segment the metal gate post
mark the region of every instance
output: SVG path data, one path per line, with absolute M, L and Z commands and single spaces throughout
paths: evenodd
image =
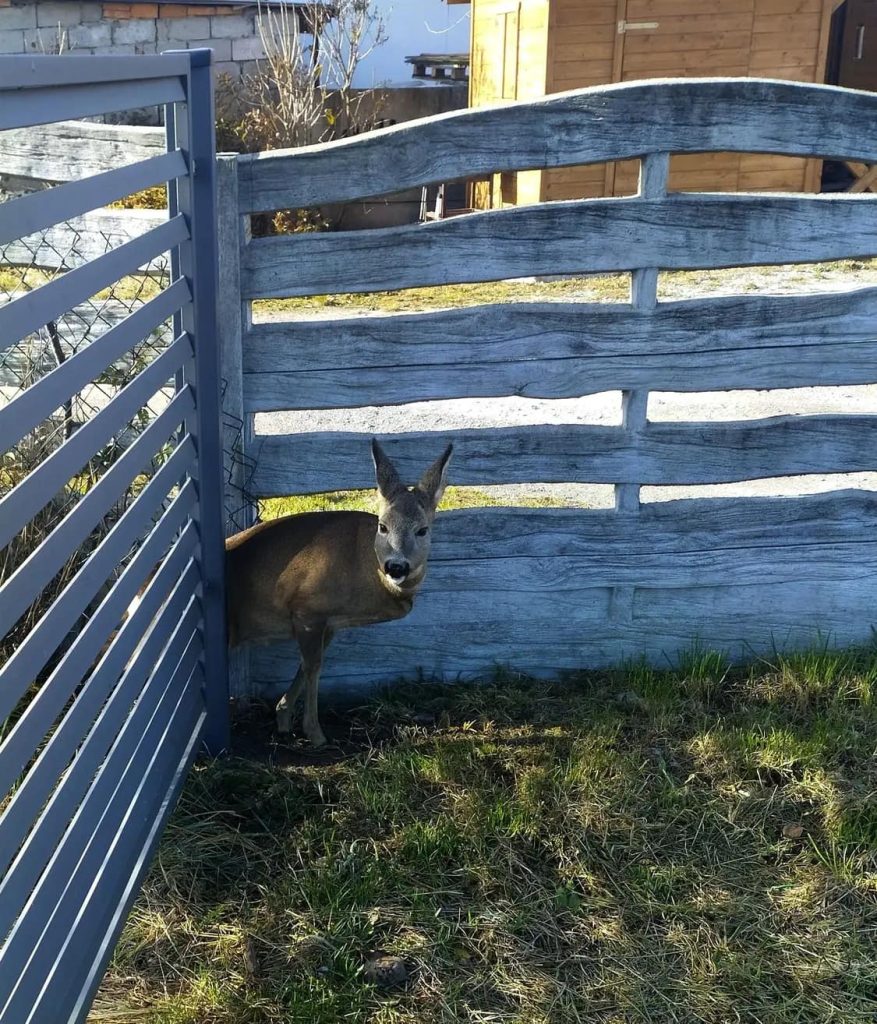
M 209 753 L 216 756 L 229 747 L 228 672 L 225 602 L 223 504 L 224 500 L 221 413 L 220 359 L 216 309 L 218 286 L 216 233 L 215 121 L 210 49 L 189 50 L 191 61 L 188 102 L 183 111 L 178 108 L 177 143 L 189 152 L 190 188 L 179 191 L 180 211 L 190 219 L 192 243 L 181 248 L 181 272 L 191 283 L 193 301 L 183 314 L 184 327 L 193 338 L 196 405 L 194 424 L 198 454 L 197 479 L 199 499 L 197 513 L 201 546 L 201 556 L 206 722 L 204 740 Z

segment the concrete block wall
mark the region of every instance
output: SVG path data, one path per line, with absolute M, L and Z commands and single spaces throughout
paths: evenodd
M 157 53 L 165 50 L 208 47 L 213 49 L 217 72 L 236 76 L 252 70 L 255 62 L 265 56 L 259 31 L 258 5 L 223 6 L 191 5 L 173 3 L 99 2 L 92 0 L 0 0 L 0 54 L 58 53 L 131 55 Z

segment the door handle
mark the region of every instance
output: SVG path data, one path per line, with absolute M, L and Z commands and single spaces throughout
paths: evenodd
M 617 22 L 617 34 L 623 34 L 629 31 L 651 31 L 659 28 L 659 22 L 633 22 L 622 20 Z

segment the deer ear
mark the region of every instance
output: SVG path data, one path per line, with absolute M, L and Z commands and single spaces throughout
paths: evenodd
M 417 490 L 423 493 L 427 498 L 434 511 L 439 505 L 447 484 L 447 469 L 452 454 L 453 446 L 449 444 L 443 453 L 427 470 L 417 485 Z
M 372 439 L 372 452 L 375 468 L 377 486 L 380 493 L 385 499 L 390 500 L 403 486 L 400 478 L 394 466 L 382 449 L 376 439 Z

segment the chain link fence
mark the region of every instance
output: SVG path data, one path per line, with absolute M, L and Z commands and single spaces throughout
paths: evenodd
M 121 322 L 166 286 L 171 272 L 167 254 L 41 326 L 37 331 L 13 343 L 0 346 L 0 405 L 5 405 Z M 40 465 L 156 358 L 172 339 L 172 323 L 167 321 L 149 334 L 2 455 L 0 467 L 0 499 Z M 0 246 L 0 306 L 111 250 L 122 240 L 111 228 L 96 231 L 76 220 Z M 116 462 L 167 403 L 173 392 L 173 381 L 168 381 L 122 428 L 108 435 L 102 446 L 0 553 L 0 582 L 22 568 L 39 545 Z M 0 665 L 6 661 L 132 502 L 167 456 L 167 450 L 158 452 L 102 518 L 43 593 L 0 642 Z M 110 585 L 110 578 L 74 628 L 74 635 Z M 63 642 L 43 672 L 50 671 L 67 645 Z M 135 551 L 135 547 L 116 569 L 119 574 Z M 140 212 L 119 210 L 120 222 L 125 215 Z M 0 193 L 0 200 L 13 197 Z

